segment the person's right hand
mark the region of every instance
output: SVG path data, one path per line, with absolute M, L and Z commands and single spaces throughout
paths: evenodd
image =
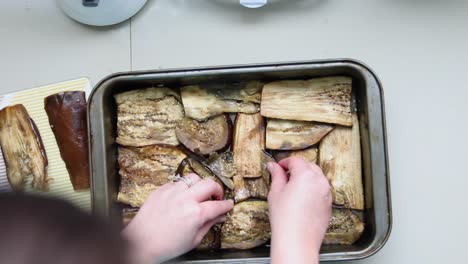
M 332 197 L 330 191 L 330 186 L 328 181 L 319 167 L 315 164 L 307 162 L 300 157 L 293 156 L 282 160 L 278 163 L 271 162 L 267 165 L 272 177 L 271 189 L 268 198 L 269 205 L 270 221 L 272 230 L 271 249 L 271 259 L 272 263 L 318 263 L 318 259 L 320 247 L 331 217 L 331 211 Z

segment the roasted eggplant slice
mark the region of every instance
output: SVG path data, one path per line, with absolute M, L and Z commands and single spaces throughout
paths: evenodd
M 331 244 L 350 245 L 360 238 L 364 230 L 364 225 L 357 215 L 354 214 L 351 210 L 345 209 L 333 209 L 331 220 L 327 230 L 325 236 L 323 243 L 326 244 Z
M 122 93 L 116 94 L 115 98 L 117 105 L 117 143 L 124 146 L 145 146 L 157 144 L 176 146 L 179 144 L 175 131 L 176 125 L 183 119 L 184 115 L 183 107 L 179 100 L 178 94 L 167 88 L 150 88 L 130 91 Z
M 271 231 L 268 213 L 268 205 L 266 201 L 247 201 L 236 204 L 233 209 L 228 215 L 226 220 L 221 229 L 221 249 L 250 249 L 262 245 L 270 239 L 271 235 Z
M 232 135 L 232 123 L 228 115 L 222 115 L 203 121 L 199 121 L 189 118 L 185 118 L 177 125 L 176 132 L 177 138 L 180 143 L 196 154 L 206 155 L 226 148 L 230 143 Z
M 121 183 L 117 199 L 121 202 L 136 207 L 140 207 L 148 197 L 150 193 L 162 185 L 170 182 L 181 162 L 186 156 L 182 151 L 174 147 L 165 147 L 153 145 L 151 146 L 137 148 L 133 147 L 119 147 L 118 152 L 119 173 L 121 177 Z
M 320 153 L 320 166 L 331 184 L 334 203 L 341 206 L 352 209 L 364 209 L 364 198 L 362 178 L 361 159 L 361 152 L 359 126 L 357 114 L 353 114 L 352 119 L 353 123 L 353 127 L 346 127 L 338 126 L 322 140 L 319 147 Z
M 294 150 L 306 148 L 317 143 L 328 133 L 335 127 L 332 125 L 322 123 L 303 121 L 297 121 L 274 119 L 267 119 L 266 134 L 266 148 L 276 150 Z
M 260 100 L 262 84 L 258 82 L 248 82 L 236 84 L 239 87 L 231 87 L 207 85 L 202 86 L 196 85 L 181 87 L 181 94 L 186 116 L 201 121 L 206 120 L 207 118 L 219 115 L 225 113 L 234 113 L 238 112 L 249 113 L 257 113 L 260 109 L 258 104 Z
M 6 167 L 8 180 L 14 191 L 22 191 L 28 178 L 32 177 L 32 187 L 39 190 L 48 190 L 48 182 L 47 169 L 48 161 L 43 143 L 38 130 L 34 122 L 30 117 L 25 107 L 21 104 L 17 104 L 0 110 L 0 144 L 2 149 Z
M 305 149 L 301 150 L 289 151 L 276 151 L 274 154 L 274 158 L 279 161 L 285 158 L 287 158 L 293 156 L 299 156 L 303 158 L 308 162 L 317 163 L 319 152 L 318 153 L 318 148 L 314 147 L 312 147 Z
M 236 118 L 234 132 L 233 143 L 234 161 L 238 175 L 247 178 L 252 178 L 261 177 L 263 169 L 262 164 L 263 151 L 265 148 L 265 127 L 263 117 L 259 114 L 261 113 L 251 114 L 238 113 Z
M 224 152 L 220 154 L 214 154 L 210 156 L 210 160 L 208 163 L 208 165 L 213 172 L 220 177 L 231 178 L 236 174 L 236 168 L 234 164 L 233 152 L 227 151 L 229 152 Z
M 177 170 L 177 174 L 181 176 L 185 176 L 191 173 L 197 174 L 200 178 L 204 179 L 208 179 L 210 178 L 214 180 L 218 183 L 224 188 L 225 185 L 228 189 L 233 189 L 234 185 L 231 179 L 221 176 L 213 172 L 209 166 L 204 161 L 197 159 L 193 157 L 187 157 L 182 161 Z
M 60 154 L 66 166 L 74 190 L 79 190 L 88 189 L 90 185 L 88 149 L 88 137 L 86 112 L 87 107 L 85 95 L 84 91 L 69 91 L 50 95 L 44 99 L 45 109 L 48 116 L 50 126 L 55 136 L 56 141 L 59 148 Z
M 348 77 L 339 76 L 335 77 L 330 77 L 318 78 L 307 80 L 293 80 L 277 81 L 265 84 L 262 91 L 261 114 L 266 117 L 290 120 L 313 121 L 351 126 L 352 125 L 351 110 L 351 99 L 352 79 Z
M 274 162 L 275 160 L 267 153 L 263 151 L 262 154 L 262 177 L 254 178 L 245 178 L 238 174 L 233 177 L 234 183 L 234 194 L 233 194 L 235 202 L 241 202 L 251 198 L 266 200 L 269 192 L 270 186 L 270 174 L 266 166 L 267 162 Z

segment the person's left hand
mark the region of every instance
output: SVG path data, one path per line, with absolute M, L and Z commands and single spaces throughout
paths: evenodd
M 195 174 L 186 175 L 195 184 L 189 188 L 183 181 L 167 184 L 160 187 L 150 195 L 135 217 L 122 232 L 123 236 L 131 242 L 133 260 L 139 263 L 152 263 L 165 261 L 185 253 L 197 246 L 212 226 L 225 220 L 225 214 L 233 208 L 233 200 L 223 200 L 223 191 L 220 185 L 212 180 L 202 180 Z M 210 200 L 213 196 L 217 200 Z

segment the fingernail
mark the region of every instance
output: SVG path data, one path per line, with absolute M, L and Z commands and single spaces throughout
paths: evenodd
M 219 218 L 218 223 L 222 223 L 226 221 L 226 216 L 223 216 Z

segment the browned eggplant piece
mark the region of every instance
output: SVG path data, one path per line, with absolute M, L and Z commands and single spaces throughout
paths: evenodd
M 160 88 L 150 88 L 130 91 L 117 94 L 114 96 L 117 104 L 117 137 L 116 142 L 121 145 L 138 147 L 157 144 L 173 146 L 177 146 L 179 143 L 176 136 L 175 129 L 177 124 L 183 119 L 184 115 L 183 107 L 179 100 L 179 95 L 172 90 L 167 88 L 162 87 Z
M 166 147 L 153 145 L 145 147 L 124 147 L 120 146 L 118 149 L 118 163 L 120 168 L 119 173 L 121 177 L 120 189 L 117 197 L 118 201 L 136 207 L 140 207 L 144 202 L 152 191 L 158 187 L 171 181 L 180 163 L 186 156 L 180 149 L 173 147 Z
M 308 80 L 291 80 L 277 81 L 265 84 L 262 91 L 261 114 L 266 117 L 289 120 L 312 121 L 352 126 L 351 109 L 351 99 L 352 81 L 351 77 L 337 76 L 333 77 L 316 78 Z
M 25 107 L 21 104 L 17 104 L 0 110 L 0 143 L 2 150 L 6 168 L 8 179 L 13 190 L 18 191 L 22 191 L 28 178 L 32 178 L 32 187 L 39 190 L 48 190 L 48 183 L 49 179 L 47 173 L 48 161 L 43 143 L 38 130 L 34 122 L 29 115 Z
M 298 121 L 274 119 L 267 119 L 266 134 L 266 148 L 276 150 L 291 150 L 304 149 L 317 143 L 335 127 L 332 125 L 322 123 L 303 121 Z
M 228 115 L 222 115 L 203 121 L 199 121 L 189 118 L 185 118 L 176 126 L 176 134 L 178 141 L 191 151 L 197 154 L 206 155 L 226 148 L 230 143 L 232 135 L 232 123 Z
M 331 189 L 335 204 L 348 208 L 361 210 L 364 209 L 364 195 L 362 178 L 361 157 L 361 152 L 359 126 L 357 114 L 353 114 L 352 118 L 353 122 L 353 127 L 348 127 L 338 126 L 322 140 L 319 147 L 320 153 L 320 165 L 325 175 L 329 180 L 331 184 Z
M 238 113 L 236 118 L 234 131 L 233 144 L 234 161 L 238 175 L 247 178 L 252 178 L 261 177 L 263 172 L 262 163 L 263 151 L 265 148 L 265 127 L 263 117 L 259 114 L 261 113 L 251 114 Z
M 231 179 L 221 176 L 213 172 L 209 166 L 205 162 L 200 159 L 196 159 L 195 157 L 186 157 L 180 164 L 177 170 L 177 174 L 181 176 L 185 176 L 191 173 L 197 174 L 200 178 L 205 179 L 213 179 L 223 187 L 225 186 L 230 189 L 233 189 L 233 183 Z
M 233 194 L 235 202 L 241 202 L 251 198 L 266 200 L 269 192 L 270 186 L 270 174 L 266 166 L 267 162 L 275 162 L 274 158 L 267 153 L 263 151 L 262 154 L 262 177 L 256 178 L 245 178 L 239 175 L 235 175 L 233 178 L 234 182 L 234 194 Z
M 226 220 L 221 229 L 221 249 L 250 249 L 262 245 L 270 239 L 271 235 L 271 231 L 268 213 L 268 203 L 265 201 L 244 201 L 244 202 L 236 204 L 231 212 L 229 212 Z
M 229 151 L 219 154 L 215 153 L 210 156 L 210 161 L 209 159 L 208 165 L 213 172 L 214 173 L 220 177 L 231 178 L 236 174 L 236 168 L 234 164 L 234 162 L 233 153 Z
M 314 147 L 312 147 L 305 149 L 301 150 L 289 151 L 276 151 L 274 154 L 274 158 L 279 161 L 285 158 L 287 158 L 293 156 L 299 156 L 303 158 L 308 162 L 317 163 L 319 152 L 318 153 L 318 148 Z
M 364 230 L 364 225 L 357 215 L 354 214 L 351 210 L 345 209 L 335 209 L 334 207 L 332 214 L 331 220 L 327 230 L 325 236 L 323 243 L 326 244 L 333 244 L 350 245 L 360 238 Z
M 87 110 L 85 92 L 81 91 L 69 91 L 50 95 L 44 99 L 45 109 L 48 116 L 50 126 L 54 134 L 62 158 L 66 166 L 74 190 L 79 190 L 88 189 L 90 185 L 88 147 L 87 120 L 86 116 Z
M 227 87 L 223 86 L 205 85 L 201 86 L 197 85 L 186 86 L 181 88 L 181 94 L 186 116 L 197 120 L 202 121 L 210 117 L 225 113 L 234 113 L 238 112 L 247 113 L 257 113 L 260 109 L 258 103 L 260 103 L 262 83 L 254 81 L 250 82 L 242 82 L 237 84 L 232 84 Z

